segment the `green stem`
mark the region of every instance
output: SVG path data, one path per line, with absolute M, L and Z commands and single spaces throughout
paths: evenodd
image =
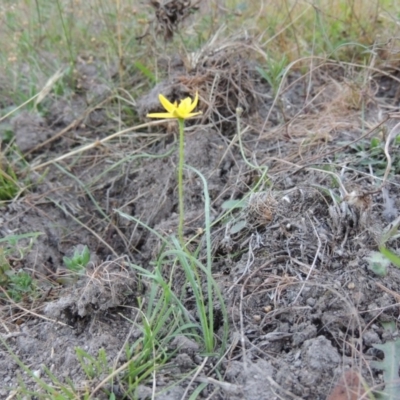
M 179 208 L 179 216 L 178 235 L 179 241 L 184 248 L 183 236 L 184 214 L 184 208 L 183 185 L 183 177 L 184 155 L 184 119 L 178 117 L 179 135 L 179 155 L 178 178 L 178 186 Z

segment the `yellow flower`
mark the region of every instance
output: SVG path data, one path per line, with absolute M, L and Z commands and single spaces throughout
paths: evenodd
M 160 102 L 167 112 L 165 113 L 151 113 L 146 116 L 152 118 L 169 118 L 186 119 L 196 115 L 201 114 L 201 112 L 191 112 L 196 108 L 198 101 L 198 94 L 196 91 L 196 95 L 193 101 L 190 97 L 188 97 L 180 101 L 179 106 L 176 100 L 173 104 L 168 100 L 160 93 L 159 98 Z

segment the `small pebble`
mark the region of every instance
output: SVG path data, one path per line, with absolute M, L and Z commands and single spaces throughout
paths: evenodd
M 316 300 L 314 298 L 310 297 L 306 300 L 307 305 L 311 307 L 315 307 L 314 306 L 316 302 Z
M 298 360 L 294 362 L 293 365 L 297 368 L 301 367 L 302 365 L 302 360 Z
M 35 371 L 33 371 L 33 375 L 38 378 L 42 377 L 41 376 L 41 370 L 39 369 Z
M 349 290 L 353 290 L 355 287 L 355 286 L 354 282 L 350 282 L 347 286 Z
M 272 311 L 273 307 L 270 305 L 263 307 L 263 311 L 266 313 L 270 313 L 268 312 Z

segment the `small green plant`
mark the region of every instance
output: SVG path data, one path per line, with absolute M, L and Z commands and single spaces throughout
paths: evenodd
M 18 302 L 27 297 L 33 297 L 36 291 L 36 285 L 30 274 L 24 271 L 20 271 L 16 272 L 10 270 L 6 273 L 8 276 L 7 289 L 7 293 L 10 297 L 10 298 L 16 302 Z
M 400 223 L 400 217 L 398 217 L 388 225 L 383 231 L 379 240 L 379 251 L 371 251 L 368 257 L 366 258 L 368 262 L 368 268 L 378 276 L 386 276 L 388 271 L 387 270 L 391 263 L 400 269 L 400 256 L 388 248 L 387 243 L 394 239 L 400 237 L 399 229 Z
M 24 364 L 8 345 L 5 339 L 0 336 L 0 344 L 2 344 L 12 358 L 24 372 L 28 376 L 34 381 L 40 389 L 36 391 L 29 389 L 23 380 L 19 378 L 19 384 L 18 391 L 15 398 L 19 399 L 24 398 L 31 398 L 33 397 L 39 400 L 46 400 L 50 399 L 55 400 L 77 400 L 75 399 L 89 400 L 89 393 L 82 393 L 82 390 L 76 390 L 71 380 L 67 379 L 66 378 L 67 384 L 63 383 L 44 365 L 44 373 L 46 377 L 52 383 L 47 383 L 42 379 L 36 376 L 31 368 Z M 22 397 L 21 394 L 26 395 Z
M 7 256 L 5 255 L 10 252 L 3 247 L 0 247 L 0 285 L 5 289 L 6 293 L 13 301 L 18 302 L 24 298 L 33 296 L 36 290 L 36 286 L 34 281 L 30 275 L 26 272 L 21 270 L 21 271 L 16 272 L 12 269 Z
M 179 131 L 179 154 L 178 177 L 179 216 L 178 235 L 182 245 L 183 243 L 184 208 L 183 187 L 183 177 L 184 155 L 184 133 L 185 119 L 201 114 L 201 112 L 193 112 L 198 103 L 198 94 L 196 91 L 196 95 L 193 101 L 190 97 L 188 97 L 180 101 L 179 106 L 176 100 L 173 104 L 165 98 L 161 93 L 159 96 L 159 101 L 167 112 L 157 113 L 151 113 L 146 116 L 150 118 L 160 118 L 175 119 L 178 121 Z
M 2 156 L 0 153 L 0 201 L 4 201 L 11 200 L 16 196 L 20 189 L 18 183 L 18 179 L 15 172 L 11 166 L 6 162 L 2 162 Z
M 384 353 L 384 359 L 381 361 L 374 361 L 370 364 L 375 368 L 383 371 L 383 375 L 385 383 L 384 389 L 377 394 L 377 399 L 391 400 L 395 400 L 399 398 L 400 388 L 399 370 L 400 358 L 400 338 L 395 340 L 390 340 L 383 344 L 375 344 L 374 347 L 380 350 Z M 396 329 L 395 323 L 392 322 L 388 323 L 383 323 L 385 330 L 389 330 L 390 332 L 395 333 Z
M 102 348 L 99 349 L 97 357 L 95 357 L 86 352 L 78 346 L 75 350 L 77 358 L 79 362 L 87 377 L 90 379 L 101 376 L 103 374 L 110 374 L 111 369 L 108 365 L 107 356 L 106 351 Z
M 371 251 L 366 259 L 368 263 L 368 269 L 374 273 L 375 275 L 383 277 L 387 275 L 388 271 L 388 267 L 389 267 L 391 262 L 390 261 L 382 252 L 376 251 Z
M 385 141 L 384 141 L 377 137 L 373 137 L 370 141 L 366 140 L 363 140 L 350 146 L 350 147 L 355 153 L 355 158 L 352 158 L 352 163 L 368 171 L 372 168 L 373 171 L 376 176 L 380 177 L 384 176 L 387 165 L 387 158 L 385 154 Z M 392 145 L 393 149 L 391 152 L 392 158 L 392 165 L 391 174 L 400 174 L 400 137 L 398 136 L 394 141 Z
M 29 274 L 23 270 L 15 271 L 10 264 L 10 259 L 17 261 L 21 261 L 24 257 L 31 249 L 33 242 L 41 233 L 39 232 L 35 232 L 17 235 L 9 235 L 0 239 L 0 284 L 8 296 L 13 300 L 17 302 L 28 296 L 30 297 L 34 296 L 37 288 L 35 282 Z M 21 241 L 25 240 L 28 239 L 28 244 L 21 244 Z
M 86 267 L 90 260 L 90 252 L 87 246 L 85 245 L 81 250 L 79 247 L 74 250 L 74 253 L 72 257 L 63 257 L 63 261 L 66 267 L 70 270 L 74 272 L 80 272 Z
M 0 247 L 0 286 L 4 286 L 8 281 L 9 280 L 7 272 L 11 269 L 6 253 L 5 249 L 2 247 Z
M 288 65 L 288 60 L 285 54 L 280 60 L 274 60 L 268 57 L 268 61 L 266 69 L 264 69 L 259 67 L 255 68 L 262 78 L 266 80 L 271 87 L 273 91 L 274 95 L 277 95 L 281 81 L 284 75 L 286 66 Z
M 137 389 L 139 384 L 144 382 L 157 370 L 161 368 L 172 357 L 172 352 L 166 352 L 167 347 L 171 345 L 174 331 L 177 327 L 174 315 L 175 310 L 171 305 L 170 301 L 161 294 L 160 298 L 156 300 L 153 295 L 157 296 L 159 289 L 155 284 L 152 284 L 151 291 L 151 303 L 142 316 L 142 322 L 138 327 L 142 332 L 141 337 L 126 346 L 125 353 L 129 363 L 126 363 L 123 375 L 126 383 L 126 389 L 127 394 L 133 394 Z
M 379 251 L 393 264 L 400 269 L 400 256 L 388 249 L 386 243 L 396 238 L 400 237 L 399 229 L 400 223 L 400 217 L 398 217 L 393 221 L 385 228 L 381 237 L 379 247 Z
M 165 298 L 163 302 L 157 305 L 157 310 L 161 306 L 165 308 L 160 314 L 156 313 L 157 319 L 153 322 L 160 330 L 166 323 L 159 325 L 159 314 L 164 318 L 179 315 L 181 316 L 174 330 L 195 339 L 207 354 L 216 354 L 216 345 L 219 344 L 219 354 L 222 355 L 225 351 L 228 334 L 228 322 L 226 307 L 219 287 L 212 274 L 212 255 L 210 210 L 211 206 L 206 179 L 201 173 L 192 167 L 187 167 L 199 176 L 203 184 L 203 191 L 205 202 L 205 230 L 204 228 L 206 260 L 205 265 L 198 257 L 198 250 L 192 253 L 175 236 L 168 240 L 135 218 L 118 210 L 118 213 L 124 218 L 134 221 L 147 229 L 161 240 L 163 244 L 163 248 L 157 259 L 156 267 L 152 273 L 139 265 L 131 265 L 134 269 L 140 272 L 142 276 L 154 283 L 156 288 L 160 290 Z M 170 286 L 175 273 L 171 272 L 170 282 L 164 278 L 163 271 L 165 265 L 172 265 L 172 271 L 181 268 L 187 281 L 182 285 L 182 293 L 175 293 Z M 184 303 L 187 287 L 191 290 L 199 321 L 193 321 Z M 217 303 L 222 315 L 222 337 L 217 342 L 214 317 Z M 156 299 L 149 300 L 149 307 Z

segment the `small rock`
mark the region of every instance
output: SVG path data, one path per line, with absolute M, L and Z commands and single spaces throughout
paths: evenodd
M 33 374 L 36 378 L 40 378 L 41 376 L 41 370 L 39 369 L 34 371 L 33 370 Z
M 317 301 L 313 298 L 311 297 L 306 300 L 306 304 L 310 306 L 310 307 L 314 307 L 314 306 L 316 302 Z
M 177 349 L 180 353 L 187 353 L 191 354 L 195 353 L 199 351 L 199 345 L 194 341 L 182 335 L 178 335 L 172 342 L 172 346 Z
M 182 369 L 187 369 L 193 367 L 194 363 L 190 356 L 188 354 L 184 353 L 180 354 L 178 354 L 175 359 L 176 364 Z
M 366 346 L 370 346 L 374 344 L 378 344 L 381 343 L 381 340 L 377 332 L 376 332 L 372 330 L 367 330 L 362 336 L 363 341 Z

